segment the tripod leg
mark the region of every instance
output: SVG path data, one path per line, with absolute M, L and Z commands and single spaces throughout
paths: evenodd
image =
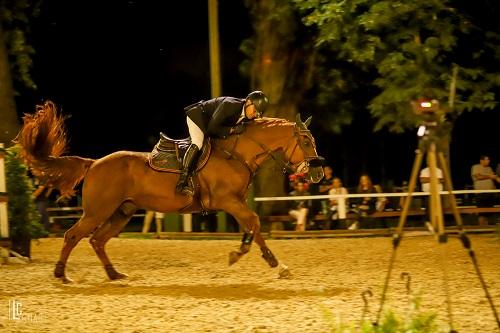
M 416 185 L 417 179 L 418 174 L 421 167 L 423 156 L 422 152 L 420 150 L 416 150 L 416 157 L 413 165 L 412 170 L 410 177 L 408 189 L 408 196 L 404 203 L 402 212 L 400 216 L 397 232 L 398 238 L 401 238 L 408 213 L 411 204 L 412 198 L 413 193 Z
M 444 188 L 448 192 L 448 196 L 450 201 L 452 211 L 458 228 L 461 233 L 464 229 L 462 220 L 456 202 L 456 198 L 452 191 L 453 191 L 451 178 L 443 152 L 439 152 L 438 155 L 439 161 L 443 172 Z
M 431 223 L 438 236 L 439 242 L 446 242 L 446 236 L 444 228 L 443 211 L 442 212 L 441 198 L 439 192 L 439 184 L 437 174 L 437 166 L 436 147 L 436 143 L 431 143 L 429 149 L 427 156 L 427 161 L 430 171 L 430 203 Z
M 442 209 L 441 198 L 439 188 L 439 182 L 437 172 L 437 157 L 436 152 L 437 148 L 435 143 L 433 141 L 430 145 L 427 160 L 430 171 L 430 202 L 431 222 L 434 229 L 437 233 L 439 243 L 442 245 L 447 241 L 444 224 L 444 217 Z M 454 332 L 453 325 L 453 315 L 449 289 L 447 268 L 445 247 L 440 246 L 440 252 L 441 264 L 443 275 L 443 287 L 445 294 L 450 328 L 450 332 Z
M 489 303 L 498 326 L 500 329 L 500 318 L 496 310 L 495 305 L 486 285 L 479 267 L 475 253 L 472 248 L 470 240 L 466 234 L 462 221 L 461 216 L 459 213 L 455 198 L 455 196 L 452 192 L 452 184 L 450 174 L 448 170 L 444 154 L 440 152 L 438 155 L 440 163 L 442 167 L 445 188 L 449 193 L 450 202 L 457 226 L 459 230 L 459 236 L 462 243 L 465 249 L 467 250 L 472 262 L 486 297 Z
M 386 277 L 383 288 L 380 305 L 378 311 L 376 319 L 374 326 L 378 326 L 381 315 L 385 301 L 391 273 L 395 259 L 396 255 L 396 250 L 398 247 L 402 237 L 404 227 L 408 213 L 416 183 L 418 174 L 421 167 L 423 156 L 422 152 L 418 149 L 416 151 L 416 155 L 411 174 L 409 182 L 408 192 L 408 196 L 404 202 L 402 213 L 401 213 L 398 226 L 396 233 L 393 237 L 392 244 L 393 242 L 393 249 Z

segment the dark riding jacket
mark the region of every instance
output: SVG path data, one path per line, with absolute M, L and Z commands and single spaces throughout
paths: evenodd
M 201 101 L 185 108 L 188 117 L 207 135 L 211 137 L 226 138 L 230 133 L 231 128 L 235 126 L 242 114 L 245 99 L 230 97 L 219 97 L 205 101 Z

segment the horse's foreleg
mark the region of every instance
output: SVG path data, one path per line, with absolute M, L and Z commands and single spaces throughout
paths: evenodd
M 260 221 L 258 215 L 252 211 L 244 204 L 240 202 L 236 203 L 232 202 L 226 209 L 228 213 L 235 217 L 239 224 L 243 226 L 244 230 L 244 234 L 239 252 L 235 251 L 230 253 L 229 261 L 230 265 L 238 261 L 241 256 L 249 251 L 253 239 L 260 247 L 262 252 L 262 256 L 271 267 L 276 267 L 279 263 L 275 256 L 267 246 L 260 229 Z
M 74 247 L 75 247 L 82 238 L 88 236 L 92 231 L 99 223 L 100 221 L 96 219 L 88 217 L 84 214 L 79 221 L 68 230 L 66 232 L 64 236 L 64 243 L 61 252 L 59 260 L 56 264 L 54 274 L 56 278 L 60 278 L 65 283 L 72 281 L 65 275 L 65 267 L 69 256 Z
M 110 218 L 110 219 L 98 228 L 93 234 L 89 241 L 97 255 L 101 261 L 109 278 L 113 280 L 125 278 L 128 276 L 115 270 L 105 251 L 105 245 L 112 237 L 117 236 L 130 219 L 135 212 L 136 208 L 132 203 L 125 203 L 120 206 Z

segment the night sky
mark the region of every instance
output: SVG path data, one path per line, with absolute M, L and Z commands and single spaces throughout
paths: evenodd
M 31 41 L 36 50 L 33 75 L 39 89 L 33 92 L 24 92 L 16 99 L 20 113 L 32 113 L 35 105 L 49 99 L 55 102 L 69 118 L 67 124 L 70 140 L 70 154 L 96 158 L 117 150 L 151 151 L 160 131 L 178 139 L 188 135 L 183 107 L 199 100 L 210 98 L 207 0 L 185 1 L 111 1 L 83 0 L 67 1 L 43 0 L 40 17 L 33 21 Z M 392 179 L 397 186 L 409 176 L 417 142 L 416 131 L 397 136 L 384 132 L 372 134 L 370 119 L 359 118 L 341 135 L 328 135 L 313 126 L 312 130 L 317 139 L 319 152 L 333 165 L 334 173 L 342 177 L 347 186 L 355 186 L 360 173 L 367 170 L 378 183 Z M 491 154 L 493 167 L 500 158 L 498 151 L 498 137 L 499 111 L 463 115 L 456 124 L 451 149 L 452 172 L 455 188 L 461 188 L 470 183 L 470 165 L 477 163 L 481 153 Z M 244 57 L 239 48 L 241 41 L 252 34 L 251 24 L 242 0 L 219 0 L 219 18 L 223 95 L 244 97 L 249 91 L 248 80 L 240 76 L 238 67 Z

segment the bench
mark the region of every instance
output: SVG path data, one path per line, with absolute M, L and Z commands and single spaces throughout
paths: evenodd
M 468 206 L 458 207 L 459 212 L 461 215 L 465 214 L 470 215 L 491 214 L 500 213 L 500 206 L 497 206 L 491 207 L 484 207 Z M 271 230 L 276 229 L 277 224 L 285 222 L 293 222 L 294 218 L 288 215 L 270 215 L 261 217 L 261 222 L 271 223 Z M 388 210 L 386 211 L 377 211 L 365 217 L 367 218 L 399 218 L 401 215 L 401 210 Z M 408 211 L 408 217 L 423 216 L 426 214 L 424 208 L 419 210 L 412 210 Z M 310 218 L 313 222 L 320 222 L 325 221 L 327 217 L 321 213 Z M 360 219 L 359 215 L 352 212 L 346 213 L 346 219 L 351 220 Z M 452 209 L 444 209 L 443 213 L 447 215 L 453 214 Z

